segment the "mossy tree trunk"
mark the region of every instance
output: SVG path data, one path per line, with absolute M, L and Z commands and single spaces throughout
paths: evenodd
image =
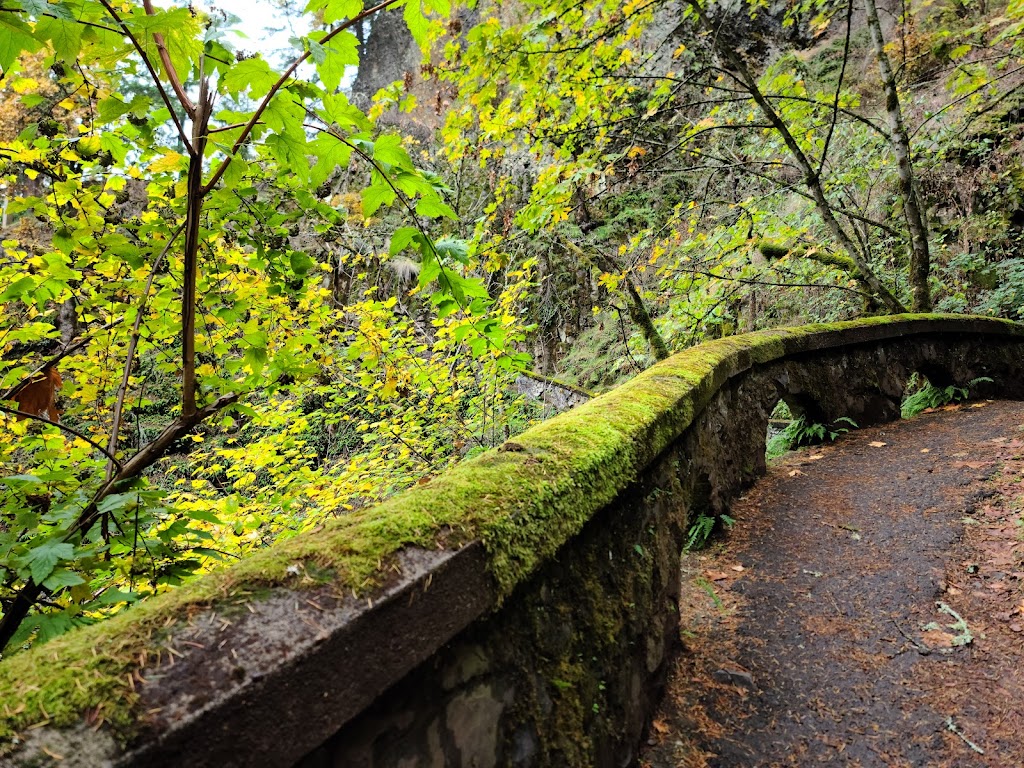
M 631 318 L 639 327 L 647 342 L 654 357 L 660 361 L 668 358 L 670 354 L 667 345 L 655 326 L 643 299 L 632 282 L 627 278 L 625 283 L 629 300 L 629 313 Z
M 929 284 L 930 259 L 928 239 L 925 218 L 914 179 L 909 137 L 904 121 L 895 77 L 889 58 L 885 51 L 885 43 L 875 0 L 866 0 L 866 17 L 878 65 L 885 97 L 887 118 L 889 125 L 889 141 L 897 163 L 899 193 L 910 238 L 910 256 L 909 281 L 912 293 L 912 309 L 917 312 L 928 312 L 932 308 Z

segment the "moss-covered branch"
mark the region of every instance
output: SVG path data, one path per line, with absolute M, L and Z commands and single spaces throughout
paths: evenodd
M 761 253 L 770 261 L 777 260 L 787 256 L 806 259 L 841 270 L 857 283 L 866 297 L 865 310 L 870 311 L 878 309 L 878 305 L 870 282 L 866 279 L 854 259 L 844 254 L 821 250 L 815 247 L 797 246 L 791 246 L 765 240 L 760 240 L 757 246 Z
M 765 240 L 760 240 L 757 245 L 760 252 L 769 260 L 777 260 L 787 256 L 812 260 L 816 262 L 841 269 L 856 280 L 860 274 L 856 262 L 848 256 L 843 254 L 825 251 L 813 247 L 799 246 L 790 246 Z
M 589 400 L 596 396 L 594 393 L 584 388 L 550 377 L 531 371 L 521 371 L 520 375 L 546 385 L 573 393 Z

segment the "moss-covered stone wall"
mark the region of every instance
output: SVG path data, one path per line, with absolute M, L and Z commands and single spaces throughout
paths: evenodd
M 758 333 L 718 340 L 670 358 L 625 385 L 381 506 L 343 517 L 323 530 L 279 545 L 240 564 L 134 609 L 124 616 L 0 661 L 0 765 L 119 765 L 572 766 L 628 765 L 660 686 L 664 665 L 674 645 L 678 558 L 688 520 L 697 510 L 720 510 L 764 469 L 764 432 L 771 407 L 781 398 L 825 421 L 844 415 L 863 425 L 897 416 L 905 379 L 916 370 L 943 382 L 963 383 L 984 375 L 994 380 L 986 394 L 1024 398 L 1020 363 L 1024 334 L 1017 325 L 992 320 L 929 315 L 892 317 Z

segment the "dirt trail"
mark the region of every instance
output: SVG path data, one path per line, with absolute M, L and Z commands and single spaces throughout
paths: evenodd
M 1024 403 L 974 403 L 882 427 L 855 431 L 835 444 L 789 455 L 734 507 L 735 527 L 713 551 L 685 557 L 681 628 L 685 650 L 672 673 L 667 697 L 655 720 L 641 765 L 650 768 L 713 766 L 979 766 L 1024 767 L 1024 528 L 1020 524 L 1024 493 Z

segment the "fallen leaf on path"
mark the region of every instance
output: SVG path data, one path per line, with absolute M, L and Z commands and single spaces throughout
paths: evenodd
M 931 449 L 925 448 L 920 450 L 921 453 L 929 453 Z
M 741 572 L 745 570 L 743 566 L 741 565 L 736 565 L 731 567 L 731 570 L 738 572 Z
M 879 441 L 873 441 L 868 444 L 869 446 L 878 448 L 879 447 L 883 447 L 887 445 L 887 443 Z
M 954 635 L 945 632 L 941 630 L 930 630 L 922 633 L 922 638 L 926 645 L 933 648 L 940 647 L 951 647 L 955 639 Z
M 798 469 L 794 469 L 788 473 L 789 477 L 793 477 L 800 476 L 806 474 Z
M 724 580 L 730 578 L 730 574 L 722 571 L 706 570 L 705 575 L 712 581 L 719 581 Z
M 807 457 L 807 460 L 812 461 L 820 460 L 821 459 L 825 458 L 823 454 L 814 454 L 816 455 L 811 455 Z
M 972 408 L 983 408 L 987 406 L 988 406 L 990 401 L 986 401 L 988 402 L 984 402 L 974 403 L 969 406 Z

